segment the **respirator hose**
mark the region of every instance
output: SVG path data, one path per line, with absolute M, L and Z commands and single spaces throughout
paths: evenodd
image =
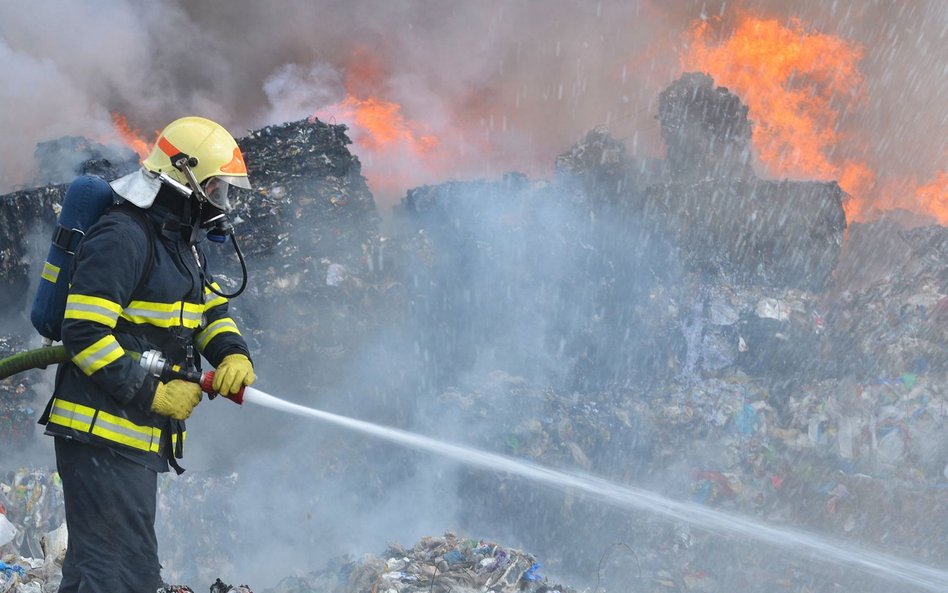
M 246 288 L 248 281 L 248 272 L 244 257 L 234 234 L 230 233 L 229 235 L 233 246 L 241 266 L 242 274 L 242 282 L 239 288 L 234 293 L 229 294 L 219 291 L 212 286 L 211 283 L 205 280 L 205 285 L 210 291 L 218 296 L 229 299 L 239 296 Z

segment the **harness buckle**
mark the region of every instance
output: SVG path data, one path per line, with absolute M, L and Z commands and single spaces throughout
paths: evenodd
M 58 224 L 54 230 L 51 242 L 71 256 L 75 255 L 75 251 L 85 235 L 84 231 L 77 228 L 69 229 Z

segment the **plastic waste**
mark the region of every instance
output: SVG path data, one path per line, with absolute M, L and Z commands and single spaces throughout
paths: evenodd
M 17 529 L 7 518 L 5 514 L 0 514 L 0 547 L 4 546 L 13 541 L 17 533 Z
M 57 562 L 61 564 L 65 556 L 68 539 L 68 533 L 66 524 L 64 521 L 58 528 L 46 533 L 41 540 L 41 545 L 44 552 L 44 557 L 46 561 L 50 561 Z
M 18 565 L 14 564 L 9 564 L 0 559 L 0 572 L 6 573 L 10 573 L 15 574 L 19 576 L 25 576 L 26 572 L 24 568 Z
M 543 566 L 539 563 L 535 563 L 523 574 L 522 579 L 529 581 L 533 581 L 540 580 L 542 577 L 538 574 L 538 570 Z

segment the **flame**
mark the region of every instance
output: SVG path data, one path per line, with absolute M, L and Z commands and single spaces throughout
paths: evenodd
M 398 103 L 382 98 L 388 91 L 384 82 L 386 75 L 383 65 L 365 50 L 357 50 L 347 68 L 345 85 L 348 95 L 340 102 L 317 110 L 313 116 L 325 121 L 343 122 L 350 126 L 357 151 L 367 162 L 367 179 L 373 192 L 391 198 L 411 187 L 436 180 L 448 167 L 441 141 L 426 124 L 406 117 Z
M 857 195 L 872 185 L 871 172 L 866 164 L 858 161 L 841 162 L 834 158 L 833 149 L 842 141 L 838 127 L 840 113 L 852 110 L 863 101 L 863 78 L 856 66 L 864 51 L 859 46 L 829 35 L 808 31 L 798 19 L 792 19 L 786 27 L 775 19 L 763 19 L 741 13 L 731 36 L 718 45 L 713 42 L 712 27 L 710 21 L 699 21 L 690 29 L 688 50 L 680 57 L 684 69 L 707 71 L 717 83 L 737 93 L 749 107 L 749 116 L 754 122 L 753 143 L 761 162 L 771 175 L 828 179 L 837 179 L 849 194 Z
M 915 191 L 915 198 L 916 202 L 924 211 L 933 215 L 942 225 L 948 225 L 948 170 L 943 170 L 936 174 L 936 175 L 930 183 L 918 187 Z
M 139 155 L 140 159 L 146 158 L 150 153 L 153 142 L 149 143 L 142 137 L 141 132 L 132 128 L 128 123 L 127 118 L 123 115 L 112 111 L 111 115 L 115 131 L 125 144 Z
M 405 119 L 398 104 L 373 97 L 362 99 L 349 95 L 341 103 L 317 112 L 317 118 L 321 112 L 352 123 L 355 130 L 354 141 L 364 148 L 374 152 L 380 152 L 391 149 L 408 148 L 413 153 L 423 156 L 438 147 L 439 141 L 437 137 L 423 132 L 424 126 L 414 121 Z
M 869 220 L 885 209 L 906 208 L 934 217 L 943 224 L 948 224 L 948 172 L 939 172 L 927 186 L 903 179 L 878 182 L 876 173 L 863 156 L 845 148 L 847 138 L 841 130 L 841 118 L 866 102 L 864 78 L 858 67 L 865 50 L 859 45 L 824 33 L 812 31 L 798 19 L 792 19 L 786 24 L 740 12 L 731 35 L 719 42 L 720 34 L 712 30 L 719 21 L 697 21 L 687 35 L 687 47 L 679 59 L 684 70 L 699 70 L 709 73 L 717 83 L 737 93 L 748 106 L 750 119 L 754 121 L 752 141 L 761 163 L 770 175 L 835 180 L 850 197 L 844 205 L 848 220 Z

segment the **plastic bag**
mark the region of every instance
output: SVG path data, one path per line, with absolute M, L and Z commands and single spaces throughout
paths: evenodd
M 9 543 L 13 540 L 17 533 L 15 526 L 9 521 L 5 515 L 0 514 L 0 547 L 1 547 Z

